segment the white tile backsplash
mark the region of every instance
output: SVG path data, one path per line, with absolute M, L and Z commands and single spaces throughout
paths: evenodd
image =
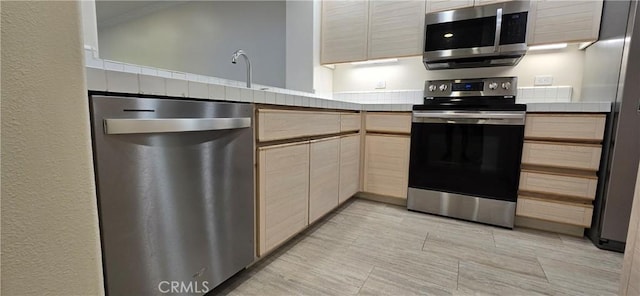
M 241 94 L 240 89 L 240 88 L 228 86 L 226 86 L 225 89 L 225 95 L 226 99 L 234 101 L 240 101 Z
M 88 89 L 92 90 L 101 91 L 106 91 L 107 89 L 106 75 L 104 70 L 95 68 L 86 68 L 86 73 L 87 85 Z
M 559 85 L 558 90 L 557 98 L 568 102 L 571 101 L 572 93 L 572 87 L 568 86 L 560 86 Z
M 166 95 L 166 83 L 165 78 L 154 76 L 141 74 L 137 77 L 139 77 L 140 85 L 139 84 L 140 89 L 140 93 L 144 94 L 159 95 Z
M 166 78 L 172 78 L 172 73 L 170 71 L 158 69 L 157 71 L 158 75 L 158 76 Z
M 247 89 L 244 82 L 135 65 L 92 58 L 91 53 L 85 53 L 85 57 L 87 85 L 90 90 L 161 95 L 180 97 L 207 98 L 212 99 L 307 107 L 359 110 L 384 111 L 410 111 L 413 104 L 423 104 L 423 89 L 406 90 L 353 92 L 340 92 L 328 96 L 258 85 L 254 85 L 253 89 Z M 517 103 L 527 103 L 528 112 L 609 112 L 611 103 L 572 103 L 572 86 L 546 86 L 544 87 L 522 87 L 517 89 Z
M 244 102 L 253 102 L 254 98 L 254 92 L 252 89 L 242 88 L 240 90 L 240 96 L 239 101 Z
M 131 73 L 136 74 L 140 74 L 141 72 L 141 67 L 136 65 L 127 64 L 123 64 L 123 72 Z
M 266 96 L 265 91 L 258 90 L 254 90 L 254 102 L 257 103 L 265 103 L 265 98 Z
M 187 80 L 187 76 L 186 73 L 172 71 L 171 74 L 171 78 L 183 80 Z
M 109 70 L 104 72 L 106 73 L 107 91 L 115 92 L 128 93 L 139 93 L 139 86 L 138 75 L 136 74 L 129 73 L 117 71 L 109 71 Z
M 272 92 L 267 92 L 265 95 L 265 103 L 270 104 L 276 104 L 276 94 Z
M 225 87 L 221 85 L 210 84 L 208 88 L 209 95 L 209 99 L 224 99 L 225 97 Z
M 100 69 L 104 69 L 104 61 L 100 59 L 95 58 L 92 50 L 85 50 L 85 66 L 87 67 Z
M 104 63 L 104 69 L 107 70 L 113 71 L 117 71 L 121 72 L 124 71 L 124 64 L 122 63 L 110 61 L 105 60 Z
M 286 105 L 286 94 L 282 93 L 277 93 L 275 99 L 275 104 L 282 105 Z
M 208 98 L 209 94 L 208 88 L 207 84 L 199 82 L 193 81 L 188 81 L 189 97 L 194 98 L 199 98 L 204 99 Z
M 518 89 L 518 93 L 516 99 L 518 103 L 558 103 L 571 102 L 572 88 L 571 86 L 550 86 L 546 87 L 522 87 Z
M 166 79 L 166 91 L 168 96 L 187 97 L 189 88 L 188 85 L 188 81 L 184 80 L 176 79 Z

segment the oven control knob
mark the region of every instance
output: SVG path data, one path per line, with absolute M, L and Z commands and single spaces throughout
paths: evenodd
M 448 86 L 446 84 L 442 84 L 439 86 L 439 90 L 442 91 L 443 91 L 447 90 Z
M 496 82 L 491 82 L 489 85 L 489 89 L 493 90 L 497 89 L 498 85 Z
M 506 90 L 510 89 L 511 85 L 511 83 L 509 82 L 503 82 L 501 86 L 502 88 Z
M 432 92 L 437 90 L 437 86 L 432 84 L 433 85 L 429 85 L 428 90 Z

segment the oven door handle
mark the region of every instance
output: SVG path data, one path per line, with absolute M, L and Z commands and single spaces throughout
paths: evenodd
M 439 123 L 462 124 L 483 124 L 506 125 L 524 125 L 525 119 L 525 112 L 457 112 L 444 111 L 446 112 L 413 112 L 413 123 Z

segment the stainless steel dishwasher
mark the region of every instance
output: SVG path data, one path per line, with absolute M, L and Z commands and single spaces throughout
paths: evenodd
M 118 97 L 93 95 L 90 100 L 94 155 L 106 292 L 113 295 L 203 294 L 245 267 L 254 260 L 253 107 L 249 104 L 166 99 Z

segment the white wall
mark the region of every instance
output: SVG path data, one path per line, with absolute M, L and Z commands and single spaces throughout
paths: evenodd
M 290 89 L 308 92 L 313 92 L 314 75 L 313 66 L 313 23 L 313 2 L 309 1 L 292 1 L 286 1 L 286 79 L 285 88 Z
M 278 87 L 285 87 L 285 55 L 286 9 L 284 1 L 191 1 L 158 10 L 151 10 L 149 14 L 137 16 L 115 24 L 98 27 L 100 58 L 113 60 L 241 81 L 246 79 L 244 60 L 235 65 L 231 64 L 231 54 L 238 49 L 244 49 L 251 59 L 254 83 Z M 128 2 L 113 2 L 106 5 L 126 5 Z M 101 5 L 98 1 L 98 17 L 100 18 Z M 109 23 L 98 19 L 98 23 Z
M 82 29 L 83 33 L 83 39 L 85 47 L 89 47 L 98 55 L 99 46 L 98 45 L 98 38 L 96 10 L 95 0 L 84 0 L 80 2 L 81 10 Z
M 381 80 L 386 81 L 386 90 L 405 90 L 424 89 L 424 80 L 460 78 L 471 78 L 501 76 L 518 76 L 518 87 L 533 86 L 535 75 L 554 75 L 553 85 L 560 86 L 569 85 L 573 87 L 573 100 L 578 100 L 580 96 L 584 59 L 584 51 L 579 51 L 574 45 L 564 51 L 530 52 L 514 67 L 505 67 L 462 69 L 427 71 L 422 62 L 422 57 L 401 58 L 397 63 L 374 65 L 360 65 L 342 64 L 336 65 L 333 77 L 333 88 L 335 92 L 352 91 L 371 91 L 375 90 L 376 83 Z
M 321 16 L 322 0 L 313 0 L 313 73 L 313 78 L 314 92 L 321 95 L 332 96 L 333 92 L 333 76 L 334 70 L 323 66 L 320 64 L 321 20 Z
M 1 245 L 1 293 L 6 295 L 104 295 L 99 240 L 98 218 L 91 151 L 88 101 L 85 83 L 82 34 L 80 16 L 80 4 L 76 1 L 1 1 L 2 79 L 2 120 L 1 167 L 2 189 L 1 222 L 2 226 Z

